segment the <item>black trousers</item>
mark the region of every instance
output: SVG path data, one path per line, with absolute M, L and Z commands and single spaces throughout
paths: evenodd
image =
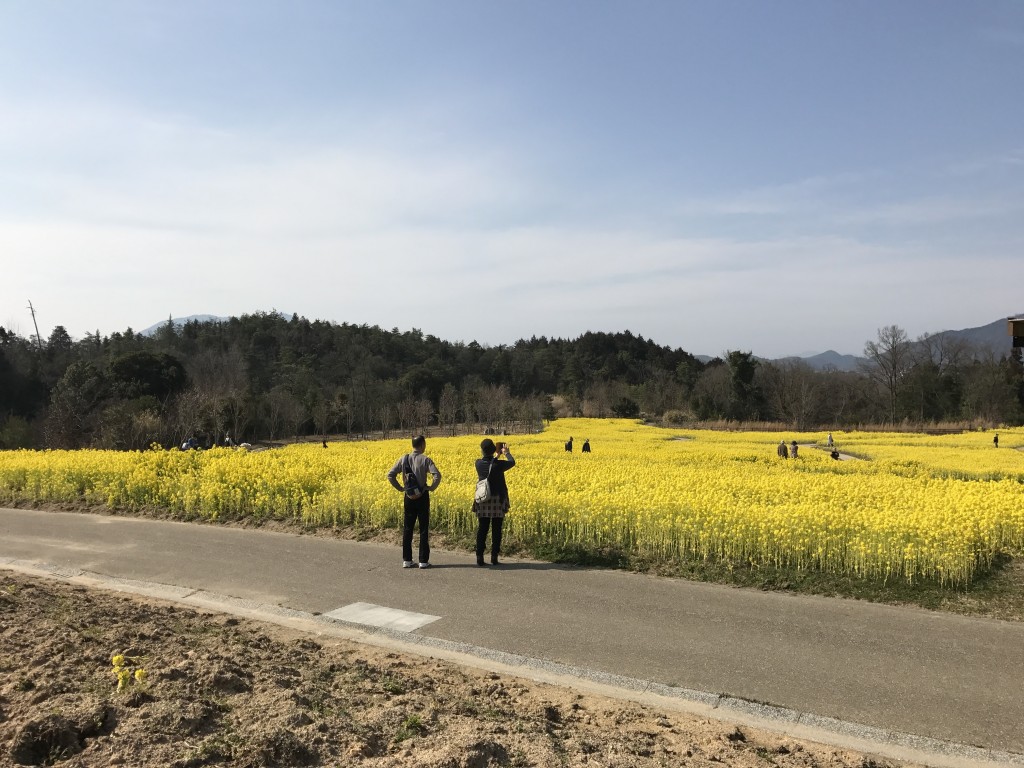
M 414 527 L 418 521 L 419 527 L 419 540 L 418 547 L 419 563 L 429 563 L 430 550 L 429 543 L 429 522 L 430 510 L 429 493 L 424 493 L 420 498 L 414 500 L 404 496 L 404 513 L 402 546 L 403 560 L 407 562 L 412 561 L 412 543 Z
M 502 532 L 504 517 L 478 517 L 478 528 L 476 542 L 476 554 L 481 557 L 484 554 L 488 530 L 492 529 L 492 556 L 496 558 L 499 554 L 502 537 Z

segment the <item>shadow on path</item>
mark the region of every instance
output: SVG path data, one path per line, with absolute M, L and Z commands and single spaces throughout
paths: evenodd
M 467 563 L 431 563 L 429 570 L 462 569 L 508 571 L 518 570 L 543 571 L 559 570 L 563 571 L 576 570 L 587 570 L 586 566 L 555 563 L 527 562 L 501 560 L 498 565 L 493 565 L 488 562 L 485 566 L 479 566 L 475 562 Z M 410 570 L 420 570 L 415 568 Z

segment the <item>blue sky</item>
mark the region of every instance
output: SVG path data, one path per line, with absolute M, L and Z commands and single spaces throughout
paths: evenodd
M 0 0 L 0 324 L 27 336 L 33 332 L 27 303 L 33 301 L 43 336 L 60 323 L 77 339 L 87 332 L 144 328 L 169 317 L 279 310 L 320 319 L 420 330 L 451 340 L 500 344 L 535 335 L 574 337 L 585 331 L 627 331 L 702 355 L 740 348 L 768 357 L 824 351 L 859 353 L 881 326 L 895 324 L 917 334 L 984 325 L 1024 307 L 1024 2 L 827 2 L 633 1 L 627 2 L 336 1 L 278 2 Z

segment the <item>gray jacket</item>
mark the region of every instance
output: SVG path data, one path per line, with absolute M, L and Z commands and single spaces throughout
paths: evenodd
M 396 490 L 404 491 L 404 487 L 398 482 L 398 477 L 407 471 L 406 464 L 407 459 L 421 487 L 429 491 L 436 489 L 441 481 L 441 474 L 431 458 L 420 452 L 414 451 L 399 458 L 388 473 L 387 478 L 390 483 Z M 426 480 L 429 473 L 433 478 L 433 483 L 428 485 Z

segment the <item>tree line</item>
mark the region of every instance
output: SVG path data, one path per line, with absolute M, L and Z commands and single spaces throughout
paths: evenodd
M 36 447 L 142 449 L 156 443 L 170 447 L 193 437 L 206 446 L 224 439 L 253 442 L 333 435 L 406 435 L 431 428 L 455 434 L 461 429 L 522 431 L 559 416 L 640 417 L 681 425 L 717 420 L 775 422 L 797 429 L 883 424 L 965 421 L 987 424 L 1024 424 L 1024 373 L 1019 352 L 1002 357 L 939 333 L 911 341 L 898 326 L 887 326 L 865 345 L 863 366 L 859 371 L 815 370 L 799 359 L 764 361 L 745 351 L 729 351 L 709 362 L 630 333 L 586 333 L 575 339 L 536 337 L 498 346 L 446 341 L 421 332 L 321 321 L 261 312 L 221 321 L 168 322 L 149 335 L 127 331 L 74 339 L 59 325 L 46 340 L 24 337 L 0 327 L 0 448 Z

